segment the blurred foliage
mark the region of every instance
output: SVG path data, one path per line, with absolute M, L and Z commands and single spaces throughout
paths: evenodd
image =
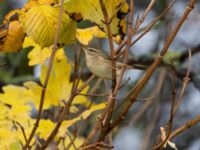
M 19 53 L 14 53 L 4 54 L 0 54 L 0 62 L 2 66 L 1 65 L 0 72 L 0 86 L 8 84 L 20 84 L 25 81 L 33 79 L 33 68 L 29 66 L 28 67 L 28 62 L 27 53 L 33 48 L 26 48 L 28 49 L 24 49 Z

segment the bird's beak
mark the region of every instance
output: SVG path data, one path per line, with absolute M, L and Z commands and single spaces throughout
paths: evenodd
M 83 45 L 81 45 L 81 51 L 82 49 L 85 53 L 87 50 L 87 46 Z

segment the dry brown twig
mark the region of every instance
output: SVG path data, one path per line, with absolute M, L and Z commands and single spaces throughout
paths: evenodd
M 174 130 L 169 137 L 169 141 L 170 140 L 182 133 L 193 126 L 200 122 L 200 115 L 195 118 L 187 122 L 180 127 Z
M 108 103 L 105 109 L 105 113 L 103 114 L 102 115 L 100 121 L 101 123 L 104 119 L 104 125 L 100 126 L 100 133 L 103 133 L 104 131 L 104 126 L 107 126 L 109 124 L 113 111 L 113 110 L 115 103 L 116 99 L 115 96 L 114 91 L 116 84 L 116 56 L 114 46 L 113 40 L 113 36 L 110 24 L 112 22 L 109 17 L 105 6 L 103 0 L 99 0 L 99 2 L 104 18 L 104 22 L 106 26 L 108 38 L 110 49 L 112 64 L 112 91 L 108 99 Z
M 27 142 L 27 138 L 24 128 L 20 123 L 15 121 L 14 123 L 16 123 L 17 127 L 18 125 L 23 135 L 25 141 Z
M 192 57 L 191 50 L 187 51 L 189 52 L 188 56 L 189 60 L 188 67 L 186 75 L 183 79 L 183 85 L 181 89 L 181 91 L 179 95 L 179 97 L 175 106 L 174 113 L 173 111 L 173 116 L 175 116 L 178 109 L 183 100 L 184 93 L 188 84 L 190 80 L 190 76 L 189 78 L 190 74 L 191 68 L 191 63 L 192 59 L 191 61 Z
M 76 138 L 76 137 L 75 135 L 73 139 L 70 134 L 67 132 L 66 131 L 66 135 L 69 137 L 70 141 L 69 147 L 72 143 L 74 149 L 77 150 L 78 150 L 74 142 Z

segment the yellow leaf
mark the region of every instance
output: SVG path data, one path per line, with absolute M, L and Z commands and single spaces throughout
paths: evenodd
M 58 0 L 38 0 L 38 3 L 41 4 L 51 5 L 51 6 L 58 3 Z
M 31 108 L 28 104 L 28 102 L 30 102 L 32 95 L 32 93 L 25 88 L 24 87 L 9 85 L 6 86 L 5 87 L 4 85 L 3 90 L 5 92 L 0 94 L 0 99 L 2 103 L 7 104 L 11 106 L 8 110 L 7 117 L 12 120 L 23 123 L 25 119 L 29 118 L 29 112 L 31 109 Z
M 66 57 L 63 49 L 59 49 L 56 54 L 53 64 L 53 67 L 51 72 L 50 81 L 49 83 L 52 82 L 52 84 L 57 82 L 61 81 L 69 83 L 70 76 L 71 72 L 71 66 L 68 62 L 67 64 L 67 57 Z M 41 81 L 43 84 L 46 76 L 46 74 L 48 67 L 45 63 L 42 67 Z
M 43 49 L 30 38 L 26 37 L 24 41 L 23 48 L 29 47 L 31 46 L 35 47 L 29 52 L 28 57 L 30 59 L 29 64 L 29 66 L 31 66 L 39 64 L 44 64 L 45 61 L 50 57 L 51 51 L 49 48 L 43 48 Z
M 30 128 L 27 128 L 27 120 L 29 117 L 25 119 L 23 114 L 19 115 L 21 116 L 17 116 L 20 113 L 18 112 L 13 112 L 13 106 L 14 108 L 14 109 L 18 107 L 24 109 L 22 105 L 19 105 L 19 107 L 15 105 L 12 105 L 12 107 L 9 107 L 5 105 L 2 103 L 0 103 L 0 114 L 1 112 L 0 121 L 0 149 L 7 149 L 12 150 L 21 149 L 21 146 L 20 141 L 23 142 L 25 141 L 21 130 L 16 122 L 20 123 L 21 126 L 23 126 L 24 131 L 28 131 L 26 130 Z M 11 117 L 11 114 L 14 114 L 15 116 Z M 20 109 L 17 110 L 21 112 L 23 111 Z M 28 132 L 26 132 L 26 135 L 28 135 Z M 25 114 L 27 114 L 26 111 Z M 21 118 L 21 120 L 18 119 Z M 29 121 L 28 125 L 30 123 Z M 17 121 L 19 120 L 20 122 Z
M 0 98 L 1 102 L 11 105 L 11 106 L 17 104 L 21 105 L 21 104 L 23 105 L 29 102 L 30 97 L 32 93 L 26 90 L 28 89 L 25 88 L 20 86 L 8 85 L 3 87 L 3 92 L 5 93 L 0 93 Z M 10 96 L 11 95 L 13 96 Z
M 9 129 L 4 128 L 0 128 L 0 149 L 3 150 L 14 150 L 23 148 L 21 147 L 19 139 L 17 138 L 15 132 L 11 131 L 10 127 Z
M 57 51 L 56 56 L 53 63 L 53 67 L 51 71 L 50 77 L 47 88 L 47 97 L 49 97 L 49 101 L 52 100 L 57 101 L 55 102 L 63 104 L 62 103 L 61 101 L 68 101 L 68 100 L 70 96 L 72 87 L 72 83 L 70 83 L 71 66 L 68 62 L 67 64 L 67 59 L 64 53 L 63 49 L 61 49 Z M 74 104 L 83 104 L 87 105 L 89 101 L 88 100 L 85 96 L 78 96 L 76 97 L 75 97 L 73 105 Z M 41 78 L 41 82 L 43 85 L 46 75 L 48 66 L 47 65 L 43 65 L 42 68 Z M 82 93 L 83 94 L 87 92 L 88 88 L 87 86 Z M 80 87 L 83 83 L 84 82 L 80 81 L 79 86 Z
M 39 126 L 36 133 L 37 134 L 41 137 L 39 138 L 45 138 L 46 139 L 48 137 L 52 130 L 54 126 L 54 124 L 51 120 L 47 120 L 41 119 L 40 122 Z
M 101 104 L 94 105 L 88 110 L 84 111 L 79 117 L 81 119 L 85 119 L 89 116 L 91 116 L 89 115 L 95 111 L 100 110 L 105 108 L 106 104 L 107 103 L 99 103 Z
M 11 22 L 10 22 L 7 31 L 8 29 L 8 32 L 5 38 L 3 49 L 0 51 L 7 52 L 15 52 L 21 50 L 23 42 L 25 35 L 25 33 L 24 33 L 20 23 L 17 21 L 13 21 Z
M 59 13 L 59 8 L 55 8 L 51 6 L 47 5 L 37 5 L 37 6 L 30 8 L 27 12 L 21 13 L 20 17 L 20 21 L 26 34 L 33 39 L 43 48 L 43 47 L 47 47 L 52 45 L 54 41 L 56 29 L 57 29 L 57 25 Z M 58 45 L 64 45 L 71 44 L 75 41 L 75 37 L 76 25 L 75 21 L 71 20 L 67 14 L 63 12 L 61 23 L 62 21 L 61 25 L 58 43 L 60 44 Z
M 97 26 L 92 26 L 94 27 L 90 27 L 85 29 L 77 29 L 77 31 L 76 36 L 80 43 L 85 44 L 83 45 L 88 45 L 91 40 L 95 37 L 101 38 L 105 38 L 106 36 L 106 34 L 100 30 Z
M 82 1 L 78 0 L 65 0 L 65 2 L 64 6 L 66 11 L 72 14 L 76 13 L 78 14 L 79 12 L 82 16 L 84 20 L 89 20 L 99 25 L 105 31 L 107 31 L 106 28 L 105 24 L 101 21 L 104 20 L 105 20 L 99 3 L 99 0 L 86 0 Z M 118 12 L 118 10 L 120 6 L 124 1 L 125 0 L 104 0 L 104 3 L 108 13 L 109 18 L 113 18 L 111 23 L 111 27 L 113 35 L 119 34 L 120 30 L 121 32 L 120 22 L 123 17 L 123 15 L 127 13 L 128 11 L 128 5 L 126 2 Z
M 75 118 L 70 120 L 64 121 L 60 129 L 59 130 L 59 136 L 63 137 L 67 129 L 68 128 L 74 124 L 75 123 L 81 120 L 83 120 L 87 119 L 88 115 L 89 116 L 94 112 L 98 110 L 100 110 L 104 109 L 106 105 L 105 103 L 100 103 L 102 104 L 93 105 L 90 109 L 85 111 L 79 115 L 79 116 Z
M 33 94 L 30 100 L 35 104 L 36 108 L 38 108 L 40 103 L 40 99 L 42 90 L 42 87 L 36 83 L 31 81 L 27 81 L 29 82 L 25 82 L 24 85 L 28 90 L 32 91 Z M 59 101 L 48 88 L 46 91 L 45 102 L 43 108 L 44 109 L 46 109 L 53 105 L 57 106 L 57 104 L 58 106 L 60 102 Z

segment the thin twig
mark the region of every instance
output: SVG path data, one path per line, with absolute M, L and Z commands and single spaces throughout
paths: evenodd
M 175 60 L 179 60 L 177 61 L 183 62 L 188 59 L 189 54 L 188 56 L 188 50 L 185 50 L 181 55 L 175 58 L 173 59 Z M 193 55 L 200 52 L 200 44 L 199 44 L 194 47 L 190 48 L 191 54 L 192 55 Z
M 181 91 L 179 95 L 179 97 L 175 106 L 174 113 L 173 111 L 173 116 L 175 116 L 178 109 L 183 100 L 184 93 L 188 84 L 190 80 L 190 77 L 189 77 L 191 69 L 191 58 L 192 60 L 191 55 L 191 50 L 187 51 L 189 52 L 189 58 L 188 67 L 186 75 L 183 80 L 183 85 L 181 89 Z
M 170 140 L 175 137 L 182 133 L 193 126 L 200 122 L 200 115 L 195 118 L 187 122 L 180 127 L 174 130 L 171 134 L 169 138 L 169 140 Z
M 146 8 L 142 16 L 140 17 L 142 18 L 137 19 L 135 26 L 134 31 L 137 31 L 141 25 L 144 21 L 149 12 L 150 12 L 156 1 L 157 0 L 151 0 L 148 6 L 147 5 L 147 10 Z
M 109 97 L 109 101 L 111 101 L 111 105 L 108 104 L 108 106 L 106 110 L 107 112 L 108 110 L 107 116 L 106 114 L 106 119 L 104 121 L 102 130 L 100 130 L 100 135 L 98 141 L 100 141 L 104 139 L 107 134 L 105 131 L 106 131 L 108 127 L 109 129 L 109 122 L 112 116 L 113 111 L 115 104 L 114 106 L 115 96 L 116 96 L 120 86 L 122 79 L 123 76 L 126 68 L 126 67 L 125 65 L 122 69 L 122 70 L 119 76 L 115 85 L 114 90 L 112 88 L 112 97 Z M 130 46 L 132 30 L 133 17 L 134 5 L 133 0 L 131 0 L 130 3 L 130 12 L 128 24 L 129 25 L 128 28 L 128 38 L 126 48 L 126 52 L 124 56 L 124 63 L 126 64 L 128 60 L 128 53 Z M 106 18 L 105 19 L 106 21 Z
M 24 128 L 20 123 L 15 121 L 15 122 L 20 128 L 24 137 L 24 138 L 27 143 L 27 138 Z
M 66 133 L 68 137 L 69 137 L 70 141 L 73 146 L 75 150 L 78 150 L 74 142 L 76 138 L 71 139 L 73 138 L 71 136 L 67 131 Z

